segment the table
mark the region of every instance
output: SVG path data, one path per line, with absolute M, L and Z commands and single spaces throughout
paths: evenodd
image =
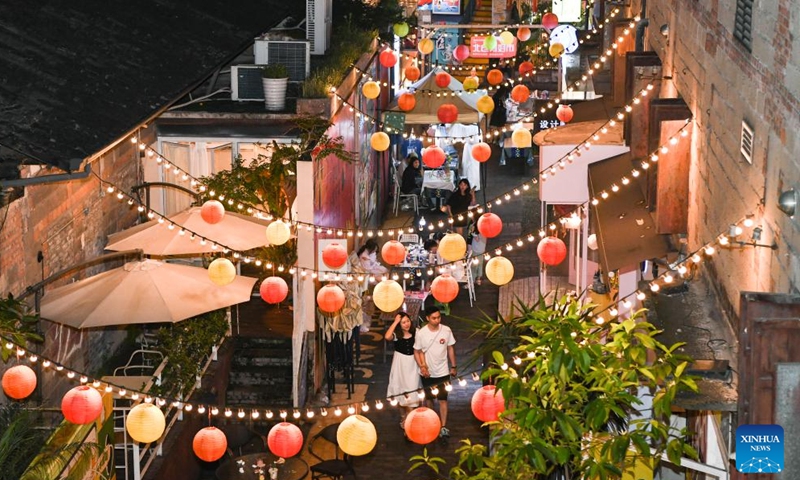
M 261 453 L 250 454 L 234 458 L 218 467 L 215 473 L 218 480 L 260 480 L 255 467 L 257 459 L 262 459 L 266 465 L 264 471 L 264 480 L 270 480 L 268 469 L 273 462 L 279 458 L 268 452 Z M 307 476 L 309 469 L 308 464 L 300 458 L 296 457 L 286 459 L 284 464 L 278 466 L 277 480 L 299 480 L 303 479 Z
M 448 172 L 441 170 L 431 169 L 433 170 L 424 170 L 423 177 L 422 189 L 440 190 L 455 191 L 455 173 L 451 170 Z

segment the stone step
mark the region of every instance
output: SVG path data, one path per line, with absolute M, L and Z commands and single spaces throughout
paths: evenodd
M 284 388 L 268 388 L 253 386 L 239 386 L 241 387 L 231 388 L 226 392 L 226 405 L 233 407 L 238 406 L 266 406 L 272 408 L 290 408 L 292 405 L 291 386 Z
M 237 367 L 230 372 L 229 387 L 250 386 L 272 387 L 279 386 L 291 385 L 292 381 L 292 370 L 291 366 L 247 366 L 245 367 Z
M 285 348 L 251 348 L 247 349 L 236 350 L 233 360 L 233 369 L 236 370 L 240 367 L 288 366 L 292 366 L 292 350 Z
M 234 340 L 236 349 L 238 350 L 242 349 L 257 348 L 268 348 L 281 347 L 291 349 L 292 347 L 292 342 L 291 338 L 279 338 L 257 337 L 236 337 Z

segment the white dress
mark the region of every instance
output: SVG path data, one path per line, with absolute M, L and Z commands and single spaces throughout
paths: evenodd
M 395 349 L 389 378 L 389 382 L 387 392 L 387 398 L 391 399 L 395 394 L 399 405 L 413 408 L 419 406 L 419 399 L 416 392 L 422 387 L 418 367 L 413 354 L 414 337 L 399 340 L 394 335 L 394 343 Z M 411 351 L 410 355 L 402 352 Z M 410 392 L 407 396 L 402 394 Z

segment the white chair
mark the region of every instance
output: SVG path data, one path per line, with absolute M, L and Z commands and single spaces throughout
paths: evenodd
M 394 202 L 393 209 L 395 216 L 397 216 L 401 200 L 404 198 L 411 199 L 413 206 L 413 208 L 416 215 L 418 212 L 418 194 L 406 194 L 402 193 L 400 186 L 400 174 L 399 169 L 394 176 Z
M 416 244 L 420 243 L 420 238 L 418 234 L 401 233 L 398 237 L 398 241 L 402 244 Z

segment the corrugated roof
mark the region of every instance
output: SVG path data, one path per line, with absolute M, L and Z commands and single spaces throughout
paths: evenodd
M 6 167 L 33 160 L 64 167 L 70 158 L 85 158 L 99 151 L 182 95 L 214 69 L 242 50 L 257 36 L 285 17 L 293 9 L 304 15 L 304 2 L 269 0 L 240 0 L 233 2 L 222 0 L 144 0 L 133 2 L 114 0 L 49 1 L 5 0 L 0 3 L 0 145 L 0 167 Z M 9 169 L 0 168 L 0 175 L 7 174 Z

